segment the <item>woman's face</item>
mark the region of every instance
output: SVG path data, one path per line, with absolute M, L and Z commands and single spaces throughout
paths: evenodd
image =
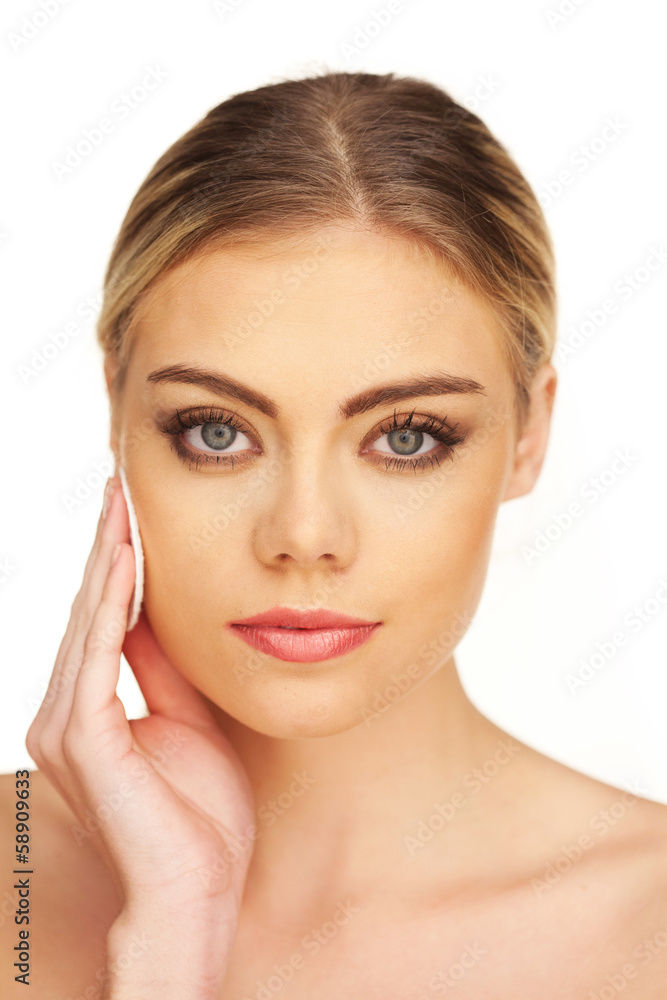
M 250 728 L 282 738 L 331 735 L 359 724 L 379 701 L 409 689 L 445 663 L 469 624 L 481 596 L 498 505 L 525 490 L 525 476 L 517 486 L 513 385 L 501 351 L 498 318 L 480 299 L 406 242 L 331 227 L 299 248 L 270 253 L 216 249 L 182 264 L 156 282 L 142 304 L 132 335 L 132 350 L 123 397 L 113 401 L 112 446 L 128 475 L 145 549 L 144 608 L 157 640 L 176 667 L 211 701 Z M 314 662 L 295 662 L 252 648 L 230 624 L 276 607 L 328 609 L 380 624 L 364 643 L 337 656 Z

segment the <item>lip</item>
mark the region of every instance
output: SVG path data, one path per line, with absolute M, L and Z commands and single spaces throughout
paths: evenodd
M 257 649 L 282 660 L 297 662 L 315 662 L 327 660 L 344 654 L 366 642 L 382 624 L 319 608 L 302 610 L 285 607 L 277 607 L 245 619 L 228 623 L 228 627 L 247 643 Z
M 321 608 L 306 609 L 304 610 L 287 607 L 276 606 L 260 614 L 229 623 L 236 625 L 253 625 L 286 627 L 308 629 L 330 628 L 335 629 L 356 626 L 369 626 L 377 623 Z

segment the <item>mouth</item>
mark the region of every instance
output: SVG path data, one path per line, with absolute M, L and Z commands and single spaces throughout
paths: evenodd
M 324 609 L 299 610 L 285 607 L 278 607 L 246 619 L 228 623 L 228 627 L 252 647 L 282 660 L 296 662 L 318 662 L 340 656 L 363 644 L 381 627 L 382 623 L 367 621 Z

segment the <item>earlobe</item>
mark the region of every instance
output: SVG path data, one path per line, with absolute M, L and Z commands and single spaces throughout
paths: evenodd
M 551 363 L 545 363 L 536 373 L 530 388 L 530 407 L 519 439 L 516 444 L 512 469 L 502 502 L 525 495 L 531 491 L 537 480 L 543 464 L 548 443 L 552 412 L 558 377 L 556 370 Z
M 110 354 L 107 354 L 104 361 L 104 373 L 107 389 L 110 399 L 113 397 L 113 391 L 114 379 L 117 372 L 118 366 L 117 360 Z

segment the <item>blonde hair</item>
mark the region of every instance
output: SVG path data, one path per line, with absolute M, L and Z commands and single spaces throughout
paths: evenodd
M 538 367 L 551 359 L 556 337 L 555 267 L 551 240 L 540 205 L 517 165 L 480 119 L 433 84 L 413 77 L 330 71 L 299 80 L 286 80 L 234 95 L 213 108 L 159 158 L 133 198 L 116 239 L 107 268 L 97 336 L 106 358 L 114 362 L 113 388 L 122 390 L 129 356 L 128 333 L 143 294 L 159 276 L 192 255 L 214 246 L 276 242 L 341 222 L 407 239 L 443 264 L 462 281 L 495 307 L 504 331 L 503 346 L 516 388 L 516 413 L 521 424 L 527 411 L 529 386 Z

